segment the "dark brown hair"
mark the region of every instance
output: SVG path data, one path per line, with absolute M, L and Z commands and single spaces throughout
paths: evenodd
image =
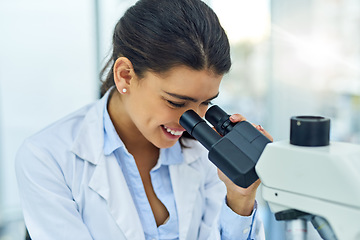
M 140 0 L 133 6 L 128 9 L 116 25 L 113 36 L 113 48 L 111 56 L 101 73 L 105 78 L 101 87 L 101 97 L 114 84 L 113 69 L 114 63 L 119 56 L 127 57 L 131 62 L 138 77 L 142 78 L 147 70 L 159 73 L 163 73 L 169 70 L 173 67 L 182 65 L 187 66 L 195 70 L 200 70 L 207 69 L 211 70 L 216 74 L 222 75 L 229 71 L 231 66 L 230 53 L 230 49 L 228 39 L 216 15 L 210 7 L 200 0 Z

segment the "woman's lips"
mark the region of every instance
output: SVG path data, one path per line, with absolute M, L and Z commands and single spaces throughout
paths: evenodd
M 178 138 L 182 135 L 185 130 L 181 129 L 176 129 L 168 127 L 164 125 L 162 125 L 162 127 L 164 131 L 167 135 L 168 136 L 172 138 Z

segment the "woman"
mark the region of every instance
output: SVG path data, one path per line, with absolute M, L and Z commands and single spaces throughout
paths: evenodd
M 231 65 L 228 40 L 214 12 L 200 0 L 140 0 L 124 14 L 115 27 L 113 38 L 113 53 L 103 72 L 110 69 L 101 88 L 102 98 L 66 117 L 26 140 L 18 152 L 16 163 L 16 169 L 26 225 L 32 239 L 131 239 L 264 239 L 262 224 L 257 218 L 255 196 L 259 181 L 246 189 L 238 187 L 219 171 L 220 181 L 216 169 L 208 159 L 206 150 L 196 141 L 183 136 L 184 130 L 179 123 L 179 117 L 190 108 L 203 117 L 210 103 L 218 95 L 219 85 L 224 74 L 229 71 Z M 244 120 L 241 115 L 235 114 L 230 117 L 232 123 Z M 257 128 L 271 138 L 262 128 Z

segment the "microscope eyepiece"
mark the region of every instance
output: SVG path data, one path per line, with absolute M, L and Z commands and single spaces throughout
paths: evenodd
M 218 133 L 222 135 L 223 136 L 230 132 L 235 124 L 230 121 L 229 116 L 231 115 L 229 115 L 219 107 L 217 105 L 213 105 L 215 106 L 210 107 L 206 113 L 205 116 L 206 120 L 207 120 L 214 126 Z
M 180 118 L 180 123 L 185 129 L 189 134 L 201 142 L 208 150 L 221 138 L 203 119 L 192 110 L 187 110 Z
M 189 110 L 182 115 L 180 119 L 180 123 L 190 135 L 192 135 L 193 130 L 197 124 L 198 124 L 205 121 L 193 111 L 191 110 Z

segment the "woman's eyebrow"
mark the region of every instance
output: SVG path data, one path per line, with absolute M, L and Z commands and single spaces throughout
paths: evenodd
M 194 98 L 188 96 L 182 95 L 177 94 L 164 91 L 167 94 L 173 97 L 183 100 L 191 101 L 194 102 L 198 102 L 198 100 Z M 206 100 L 206 101 L 210 101 L 218 97 L 219 93 L 219 91 L 216 95 Z

